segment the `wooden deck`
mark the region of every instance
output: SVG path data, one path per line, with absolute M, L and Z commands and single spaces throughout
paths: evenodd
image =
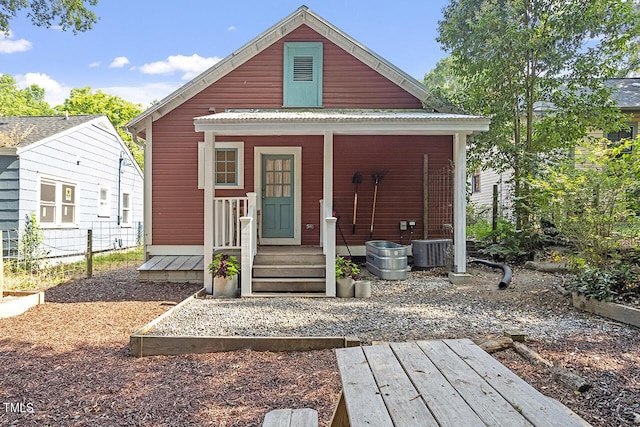
M 546 397 L 468 339 L 423 341 L 338 349 L 336 353 L 343 386 L 343 395 L 334 416 L 333 426 L 486 426 L 588 426 L 589 424 L 558 402 Z
M 187 282 L 203 283 L 204 279 L 204 271 L 205 269 L 203 256 L 185 256 L 168 255 L 164 256 L 153 256 L 140 267 L 137 269 L 139 274 L 139 279 L 145 281 Z

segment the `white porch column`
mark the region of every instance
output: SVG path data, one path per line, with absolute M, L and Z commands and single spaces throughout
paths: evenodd
M 323 197 L 325 209 L 324 215 L 329 215 L 333 216 L 332 211 L 333 213 L 333 132 L 325 130 L 324 135 L 323 176 Z
M 213 200 L 215 196 L 215 176 L 213 168 L 215 167 L 214 158 L 215 160 L 215 136 L 212 131 L 205 132 L 204 175 L 204 251 L 204 285 L 208 293 L 213 293 L 213 278 L 208 269 L 208 265 L 213 261 L 214 231 L 214 209 Z
M 454 233 L 454 250 L 453 271 L 449 273 L 449 278 L 452 283 L 464 283 L 470 281 L 470 275 L 466 274 L 466 141 L 467 133 L 455 133 L 453 141 L 454 179 L 453 211 Z
M 329 131 L 324 131 L 323 173 L 323 202 L 324 212 L 321 212 L 320 221 L 324 223 L 324 228 L 321 230 L 325 233 L 323 243 L 323 251 L 326 257 L 325 266 L 325 283 L 326 295 L 336 297 L 335 267 L 336 243 L 335 233 L 336 231 L 336 219 L 333 215 L 333 132 Z

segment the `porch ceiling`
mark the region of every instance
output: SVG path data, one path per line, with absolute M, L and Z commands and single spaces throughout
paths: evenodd
M 377 110 L 301 110 L 292 111 L 253 110 L 249 111 L 231 111 L 194 118 L 195 132 L 211 131 L 217 135 L 275 135 L 298 134 L 322 134 L 326 132 L 337 134 L 361 134 L 426 135 L 440 135 L 481 132 L 489 129 L 490 119 L 486 117 L 444 113 L 432 113 L 420 110 L 381 111 Z

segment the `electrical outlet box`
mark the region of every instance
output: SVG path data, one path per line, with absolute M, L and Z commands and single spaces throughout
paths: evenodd
M 401 231 L 405 231 L 409 228 L 406 227 L 408 226 L 407 221 L 400 221 L 400 229 Z
M 416 226 L 416 221 L 408 221 L 408 224 L 410 228 L 415 228 Z

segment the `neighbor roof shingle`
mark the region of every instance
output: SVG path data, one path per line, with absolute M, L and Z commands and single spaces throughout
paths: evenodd
M 8 134 L 14 131 L 21 133 L 25 132 L 30 129 L 26 136 L 15 146 L 20 147 L 24 147 L 92 120 L 104 115 L 71 115 L 67 117 L 63 116 L 0 116 L 0 132 Z

